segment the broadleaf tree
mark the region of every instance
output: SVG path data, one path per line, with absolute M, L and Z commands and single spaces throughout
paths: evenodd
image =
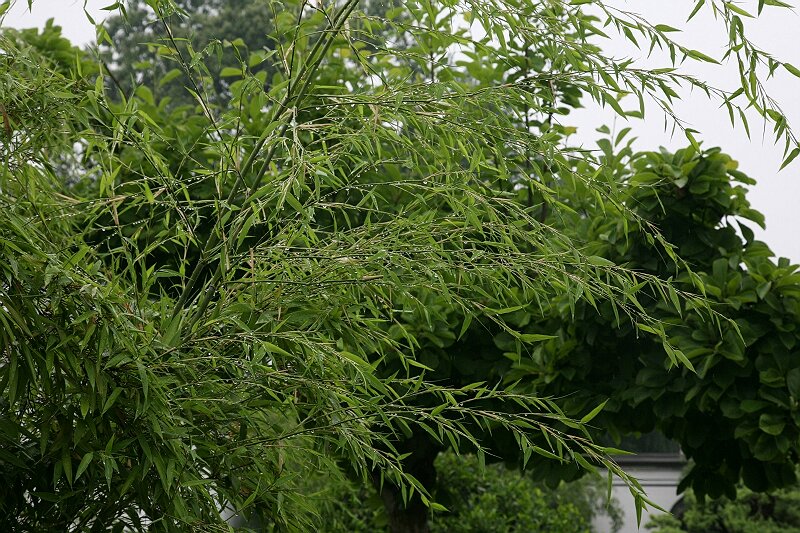
M 698 151 L 691 146 L 673 153 L 665 151 L 633 154 L 629 147 L 612 154 L 610 141 L 606 168 L 617 168 L 628 187 L 629 201 L 645 220 L 662 228 L 665 236 L 700 277 L 709 300 L 732 321 L 710 329 L 691 305 L 669 309 L 652 297 L 640 297 L 640 302 L 664 324 L 672 345 L 690 361 L 696 371 L 670 369 L 664 365 L 662 345 L 642 334 L 645 325 L 620 324 L 605 308 L 593 309 L 582 304 L 567 312 L 567 302 L 555 300 L 544 321 L 532 320 L 525 328 L 554 337 L 537 347 L 531 357 L 509 373 L 509 380 L 533 377 L 539 391 L 554 395 L 571 394 L 565 402 L 580 410 L 600 398 L 610 400 L 595 422 L 614 436 L 658 430 L 679 442 L 692 467 L 681 483 L 699 495 L 734 497 L 740 479 L 752 490 L 763 491 L 788 485 L 795 481 L 800 423 L 796 407 L 800 364 L 794 354 L 798 339 L 798 267 L 785 259 L 775 260 L 766 244 L 755 239 L 750 224 L 764 225 L 764 216 L 751 208 L 745 190 L 755 182 L 738 169 L 736 161 L 718 149 Z M 692 282 L 690 273 L 661 253 L 631 225 L 627 227 L 612 218 L 590 217 L 572 220 L 575 230 L 592 236 L 592 251 L 616 263 L 674 280 L 675 289 Z

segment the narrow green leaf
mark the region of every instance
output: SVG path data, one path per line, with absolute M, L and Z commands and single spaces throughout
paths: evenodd
M 800 69 L 789 63 L 782 63 L 785 69 L 792 74 L 797 77 L 800 77 Z
M 228 67 L 224 67 L 220 72 L 220 77 L 238 77 L 242 76 L 242 71 L 238 68 Z
M 103 407 L 102 414 L 109 410 L 114 404 L 116 400 L 123 391 L 122 387 L 118 387 L 113 390 L 111 394 L 106 401 Z
M 779 170 L 781 170 L 793 162 L 796 157 L 800 154 L 800 147 L 795 147 L 790 153 L 784 160 L 781 165 Z
M 750 18 L 755 18 L 750 13 L 738 6 L 732 2 L 725 2 L 726 7 L 732 11 L 742 16 Z
M 608 93 L 603 93 L 603 100 L 611 106 L 612 108 L 619 116 L 624 117 L 627 115 L 620 105 L 617 99 Z
M 597 416 L 602 410 L 605 406 L 609 400 L 607 399 L 597 406 L 580 420 L 581 424 L 587 424 Z
M 538 334 L 520 334 L 519 338 L 522 342 L 529 343 L 539 342 L 554 339 L 558 337 L 554 335 Z
M 460 340 L 464 335 L 469 328 L 472 322 L 473 318 L 470 313 L 466 313 L 457 339 Z
M 75 474 L 76 482 L 83 472 L 87 469 L 93 458 L 94 452 L 87 452 L 84 456 L 79 464 Z
M 605 258 L 598 256 L 588 256 L 586 259 L 587 263 L 594 266 L 608 267 L 612 267 L 616 266 L 615 263 Z
M 70 455 L 68 449 L 65 449 L 62 455 L 61 462 L 61 467 L 71 487 L 74 480 L 73 481 L 73 476 L 72 463 Z
M 687 19 L 687 22 L 691 20 L 699 11 L 705 3 L 705 0 L 699 0 L 695 5 L 695 6 Z
M 701 61 L 715 64 L 719 64 L 719 61 L 697 50 L 691 50 L 687 49 L 685 52 L 687 56 Z
M 691 144 L 693 148 L 699 152 L 700 150 L 700 146 L 698 142 L 694 136 L 693 133 L 694 130 L 689 129 L 685 129 L 687 130 L 684 130 L 684 134 Z

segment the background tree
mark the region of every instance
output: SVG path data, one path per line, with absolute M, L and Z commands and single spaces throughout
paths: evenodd
M 254 72 L 264 71 L 263 83 L 269 85 L 276 69 L 268 67 L 274 62 L 263 60 L 275 53 L 275 45 L 281 42 L 274 39 L 273 30 L 275 17 L 293 17 L 291 10 L 281 9 L 275 3 L 264 1 L 181 0 L 174 3 L 177 11 L 161 20 L 144 0 L 124 2 L 124 12 L 108 18 L 103 26 L 109 37 L 109 41 L 102 41 L 99 48 L 100 56 L 113 77 L 113 86 L 128 98 L 140 86 L 148 87 L 156 99 L 171 107 L 189 105 L 193 107 L 200 102 L 187 89 L 179 61 L 164 52 L 169 49 L 169 41 L 173 40 L 204 55 L 202 78 L 198 78 L 198 88 L 204 101 L 212 105 L 224 105 L 230 97 L 229 84 L 224 69 L 238 69 L 241 60 L 250 58 L 252 54 L 262 60 L 250 66 Z
M 599 478 L 587 477 L 574 482 L 564 483 L 554 489 L 536 480 L 530 471 L 524 473 L 499 463 L 482 466 L 475 455 L 458 456 L 450 450 L 439 455 L 436 460 L 438 481 L 434 498 L 448 509 L 433 514 L 429 523 L 432 532 L 520 532 L 543 531 L 556 533 L 591 532 L 593 518 L 599 515 L 608 515 L 613 522 L 612 531 L 618 531 L 622 524 L 622 512 L 615 500 L 607 503 L 605 481 Z M 313 481 L 309 494 L 325 495 L 320 518 L 320 527 L 332 533 L 346 532 L 363 533 L 387 530 L 388 519 L 380 497 L 374 487 L 352 482 L 341 483 L 329 479 Z
M 646 527 L 656 533 L 709 532 L 749 533 L 760 531 L 766 533 L 777 533 L 800 530 L 800 494 L 796 483 L 787 487 L 767 493 L 753 492 L 741 486 L 735 501 L 724 497 L 714 500 L 698 500 L 692 492 L 688 490 L 681 503 L 680 510 L 673 515 L 656 516 Z
M 532 321 L 529 330 L 555 335 L 519 363 L 508 379 L 535 376 L 539 393 L 558 395 L 571 393 L 567 402 L 578 408 L 601 397 L 610 399 L 597 424 L 615 436 L 658 430 L 678 441 L 692 466 L 681 487 L 692 486 L 698 495 L 734 497 L 739 479 L 756 492 L 794 483 L 798 452 L 796 436 L 800 430 L 795 404 L 800 394 L 800 364 L 792 354 L 797 343 L 799 268 L 785 259 L 775 261 L 767 245 L 754 239 L 746 221 L 764 226 L 763 216 L 751 208 L 745 197 L 746 186 L 755 182 L 738 170 L 735 160 L 716 149 L 697 151 L 693 146 L 672 154 L 664 151 L 631 155 L 629 148 L 618 149 L 626 132 L 620 132 L 616 151 L 609 140 L 603 143 L 608 169 L 618 167 L 627 186 L 628 202 L 648 224 L 654 224 L 694 270 L 692 274 L 663 254 L 656 253 L 650 240 L 642 238 L 635 227 L 596 216 L 590 204 L 573 205 L 587 214 L 572 217 L 571 227 L 594 238 L 591 251 L 621 265 L 675 280 L 676 290 L 699 275 L 706 294 L 718 310 L 734 321 L 719 327 L 708 327 L 690 305 L 672 311 L 643 293 L 636 302 L 662 321 L 673 346 L 697 371 L 672 369 L 664 364 L 661 345 L 640 333 L 648 327 L 618 320 L 609 310 L 582 305 L 570 310 L 567 302 L 554 301 L 547 321 Z

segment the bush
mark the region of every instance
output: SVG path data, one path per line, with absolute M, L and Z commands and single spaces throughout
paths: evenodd
M 740 487 L 736 500 L 725 498 L 713 500 L 699 501 L 690 491 L 685 495 L 683 509 L 675 515 L 663 515 L 655 518 L 646 526 L 656 533 L 781 533 L 800 532 L 800 484 L 770 493 L 757 493 Z
M 591 524 L 593 517 L 601 513 L 609 513 L 617 530 L 621 522 L 621 513 L 615 501 L 605 507 L 605 484 L 599 480 L 586 478 L 552 489 L 519 471 L 507 468 L 502 464 L 487 465 L 483 471 L 476 457 L 468 455 L 460 456 L 448 452 L 440 454 L 436 462 L 438 480 L 435 494 L 436 502 L 446 507 L 447 511 L 436 512 L 430 522 L 430 533 L 463 533 L 472 532 L 493 533 L 537 532 L 560 533 L 592 533 Z M 387 530 L 387 520 L 380 498 L 372 488 L 357 487 L 353 484 L 342 484 L 337 486 L 329 486 L 320 520 L 326 531 L 355 533 Z
M 529 532 L 576 533 L 580 532 L 591 533 L 592 517 L 605 511 L 605 487 L 600 480 L 586 478 L 568 483 L 562 483 L 557 489 L 552 489 L 517 470 L 508 469 L 502 464 L 489 465 L 483 472 L 476 457 L 470 456 L 457 456 L 453 454 L 442 454 L 437 461 L 439 476 L 437 501 L 446 507 L 449 512 L 434 515 L 431 525 L 431 533 L 494 532 L 500 533 Z M 617 527 L 620 523 L 620 512 L 613 502 L 607 510 Z

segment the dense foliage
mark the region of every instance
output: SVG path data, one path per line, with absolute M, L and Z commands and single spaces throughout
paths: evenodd
M 646 526 L 656 533 L 790 533 L 800 531 L 800 486 L 794 485 L 768 493 L 757 493 L 742 487 L 734 501 L 725 497 L 719 499 L 698 501 L 693 492 L 688 490 L 682 501 L 680 512 L 674 516 L 664 515 L 655 518 Z
M 437 456 L 435 466 L 439 476 L 434 498 L 446 508 L 435 513 L 429 523 L 433 533 L 458 532 L 520 532 L 587 533 L 592 531 L 592 518 L 607 513 L 618 528 L 621 523 L 621 511 L 613 500 L 606 506 L 606 487 L 602 479 L 587 477 L 552 489 L 534 480 L 531 475 L 498 463 L 482 467 L 474 455 L 457 456 L 450 451 Z M 374 488 L 352 483 L 339 484 L 332 480 L 320 480 L 319 485 L 325 490 L 317 495 L 324 504 L 319 527 L 332 533 L 341 532 L 363 533 L 385 531 L 389 524 L 380 496 Z
M 612 310 L 580 304 L 572 311 L 566 302 L 555 300 L 545 322 L 532 320 L 531 331 L 550 333 L 556 337 L 534 349 L 531 359 L 520 364 L 512 374 L 514 380 L 533 374 L 541 384 L 538 390 L 550 394 L 572 394 L 567 401 L 575 406 L 590 405 L 599 398 L 610 398 L 597 424 L 614 435 L 657 430 L 678 441 L 693 465 L 681 486 L 692 486 L 698 494 L 734 496 L 739 478 L 756 492 L 794 482 L 799 450 L 800 418 L 796 405 L 800 394 L 800 360 L 793 354 L 800 339 L 800 277 L 797 266 L 784 259 L 776 262 L 765 244 L 754 239 L 747 221 L 763 225 L 763 215 L 751 209 L 744 193 L 755 182 L 737 169 L 737 163 L 717 149 L 700 152 L 691 147 L 672 154 L 663 151 L 634 154 L 618 149 L 615 155 L 608 143 L 606 157 L 624 173 L 629 201 L 646 222 L 657 225 L 680 256 L 693 266 L 690 273 L 661 253 L 637 229 L 608 217 L 572 218 L 576 230 L 592 236 L 591 251 L 618 264 L 674 280 L 675 289 L 693 285 L 695 276 L 699 277 L 709 299 L 733 322 L 710 328 L 690 304 L 670 309 L 645 294 L 638 297 L 640 305 L 661 319 L 677 357 L 688 359 L 687 369 L 671 369 L 663 364 L 663 346 L 642 333 L 649 327 L 618 320 Z
M 418 426 L 481 447 L 470 426 L 508 426 L 530 450 L 529 429 L 545 431 L 555 448 L 547 453 L 585 462 L 604 462 L 603 449 L 554 426 L 560 420 L 578 429 L 547 400 L 476 384 L 462 389 L 440 387 L 413 375 L 380 379 L 365 358 L 377 353 L 398 354 L 416 342 L 411 334 L 399 340 L 386 333 L 396 314 L 421 310 L 423 294 L 443 295 L 453 305 L 478 313 L 510 306 L 528 295 L 594 279 L 594 267 L 579 256 L 566 259 L 521 253 L 518 247 L 547 245 L 546 231 L 528 232 L 512 222 L 531 218 L 472 176 L 462 157 L 484 166 L 482 140 L 458 139 L 435 115 L 387 109 L 384 122 L 356 120 L 369 105 L 343 106 L 325 89 L 313 95 L 336 128 L 318 136 L 315 117 L 298 118 L 289 102 L 299 105 L 353 5 L 336 11 L 330 35 L 315 41 L 310 35 L 328 23 L 320 12 L 303 21 L 296 49 L 310 54 L 288 84 L 280 84 L 268 95 L 243 82 L 233 87 L 236 105 L 217 116 L 209 104 L 165 112 L 144 87 L 131 100 L 109 101 L 101 78 L 83 70 L 79 52 L 65 47 L 52 26 L 47 39 L 11 32 L 3 37 L 5 156 L 3 179 L 3 388 L 3 517 L 5 529 L 211 529 L 223 526 L 221 510 L 259 515 L 282 528 L 305 529 L 314 513 L 296 487 L 299 473 L 337 468 L 334 459 L 365 479 L 378 475 L 401 488 L 404 500 L 427 489 L 402 471 L 402 455 L 393 449 L 387 433 Z M 612 297 L 615 283 L 631 284 L 632 274 L 614 275 L 614 284 L 587 287 Z M 236 113 L 243 109 L 259 109 L 281 96 L 268 115 Z M 402 166 L 411 171 L 401 177 L 383 173 Z M 409 153 L 409 135 L 421 144 Z
M 605 482 L 599 478 L 587 477 L 552 488 L 534 480 L 530 472 L 524 473 L 501 464 L 495 464 L 482 468 L 479 461 L 473 456 L 458 457 L 451 453 L 446 453 L 437 458 L 436 468 L 441 477 L 436 497 L 449 511 L 434 515 L 431 524 L 431 531 L 435 533 L 480 531 L 517 533 L 538 531 L 559 533 L 576 532 L 592 532 L 592 520 L 599 515 L 608 515 L 615 530 L 621 526 L 621 512 L 614 500 L 607 501 Z
M 199 10 L 198 17 L 234 17 L 223 2 L 202 10 L 196 2 L 149 1 L 131 4 L 131 23 L 157 40 L 138 61 L 134 45 L 110 54 L 103 65 L 66 43 L 52 24 L 41 33 L 5 31 L 0 35 L 3 170 L 0 179 L 0 321 L 0 443 L 2 528 L 12 530 L 225 530 L 223 515 L 237 514 L 289 530 L 308 530 L 319 509 L 303 492 L 305 476 L 346 474 L 379 487 L 393 530 L 424 530 L 435 482 L 434 459 L 446 447 L 475 452 L 480 464 L 493 455 L 544 471 L 554 464 L 568 477 L 603 466 L 626 479 L 641 506 L 640 487 L 607 458 L 609 450 L 592 442 L 587 425 L 598 419 L 606 392 L 587 387 L 574 404 L 553 401 L 542 382 L 563 385 L 545 372 L 526 368 L 528 354 L 566 351 L 555 340 L 584 313 L 616 318 L 603 332 L 624 337 L 637 329 L 661 371 L 687 376 L 695 359 L 665 316 L 688 314 L 703 328 L 726 336 L 732 328 L 706 300 L 690 293 L 714 286 L 675 254 L 665 228 L 651 225 L 632 198 L 656 187 L 623 187 L 631 168 L 568 146 L 569 129 L 557 123 L 582 93 L 626 116 L 618 100 L 626 94 L 659 94 L 666 109 L 678 81 L 706 89 L 735 111 L 743 100 L 774 122 L 791 160 L 796 142 L 776 105 L 763 93 L 757 74 L 782 64 L 749 44 L 735 5 L 709 2 L 723 17 L 746 84 L 730 94 L 669 69 L 641 70 L 606 57 L 589 38 L 606 35 L 576 2 L 408 2 L 395 9 L 362 10 L 356 0 L 311 5 L 305 2 L 251 2 L 271 15 L 250 44 L 219 34 L 194 35 L 180 8 Z M 740 448 L 742 458 L 763 444 L 768 450 L 748 463 L 770 483 L 780 484 L 794 448 L 769 431 L 793 425 L 779 399 L 758 407 L 759 422 Z M 579 230 L 595 222 L 624 228 L 626 243 L 647 242 L 649 256 L 663 254 L 676 278 L 595 245 Z M 597 5 L 610 27 L 698 61 L 711 59 L 670 39 L 671 29 Z M 674 157 L 705 159 L 691 131 L 692 151 Z M 460 24 L 467 19 L 486 34 L 477 39 Z M 767 388 L 793 387 L 775 378 Z M 192 98 L 173 95 L 182 85 Z
M 165 106 L 196 105 L 199 101 L 186 89 L 179 62 L 170 60 L 163 47 L 182 43 L 198 52 L 204 52 L 219 42 L 236 43 L 224 48 L 220 45 L 202 66 L 204 75 L 195 89 L 207 101 L 218 104 L 225 102 L 230 98 L 229 70 L 240 72 L 239 63 L 253 53 L 264 58 L 275 46 L 273 23 L 278 5 L 268 7 L 265 3 L 240 0 L 213 1 L 181 0 L 174 3 L 178 8 L 191 14 L 190 19 L 174 14 L 165 19 L 165 26 L 144 0 L 124 3 L 124 16 L 110 17 L 102 27 L 109 37 L 109 41 L 101 41 L 101 57 L 105 67 L 111 75 L 111 94 L 116 98 L 122 96 L 129 97 L 141 86 L 148 87 L 156 100 L 163 101 Z M 254 73 L 264 71 L 263 82 L 268 86 L 275 71 L 274 62 L 260 62 L 251 66 Z M 281 10 L 281 17 L 294 17 L 290 11 Z

